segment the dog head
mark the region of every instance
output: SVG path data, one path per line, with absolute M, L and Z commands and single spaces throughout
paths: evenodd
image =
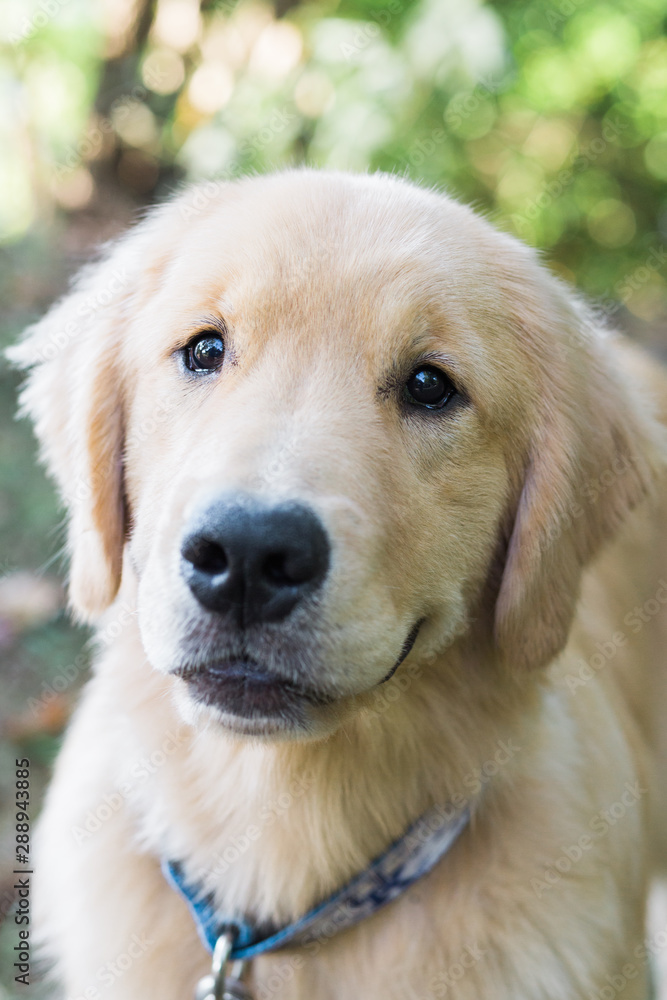
M 436 661 L 452 644 L 472 636 L 517 670 L 546 665 L 567 642 L 582 568 L 648 489 L 654 445 L 652 423 L 624 372 L 618 370 L 612 342 L 528 249 L 453 201 L 395 179 L 296 171 L 268 177 L 191 189 L 156 211 L 82 276 L 75 288 L 14 350 L 14 358 L 31 369 L 23 399 L 70 513 L 71 603 L 82 616 L 96 617 L 115 599 L 123 574 L 136 580 L 139 629 L 148 658 L 156 669 L 172 676 L 187 719 L 214 718 L 235 732 L 290 737 L 323 735 L 398 667 L 413 645 Z M 604 476 L 606 484 L 593 501 L 589 492 Z

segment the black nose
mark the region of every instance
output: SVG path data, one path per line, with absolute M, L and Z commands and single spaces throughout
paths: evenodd
M 329 542 L 322 524 L 311 509 L 294 501 L 268 507 L 253 498 L 220 499 L 196 514 L 182 544 L 182 574 L 195 597 L 208 610 L 233 616 L 239 626 L 283 620 L 301 599 L 318 587 L 326 575 L 329 563 Z

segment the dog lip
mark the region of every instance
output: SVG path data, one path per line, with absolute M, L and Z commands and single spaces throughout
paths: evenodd
M 324 692 L 303 685 L 270 672 L 257 662 L 241 659 L 223 659 L 191 667 L 182 667 L 172 672 L 189 684 L 197 700 L 233 715 L 249 718 L 282 716 L 295 722 L 303 722 L 305 703 L 315 706 L 324 706 L 332 703 L 334 698 Z
M 384 684 L 392 678 L 398 668 L 408 656 L 414 645 L 421 627 L 426 619 L 422 618 L 416 622 L 412 629 L 406 638 L 398 658 L 388 673 L 379 683 Z

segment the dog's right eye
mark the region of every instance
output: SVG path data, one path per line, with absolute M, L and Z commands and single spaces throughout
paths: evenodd
M 186 365 L 191 371 L 211 372 L 217 370 L 222 363 L 224 355 L 224 343 L 221 336 L 216 331 L 208 331 L 198 335 L 189 342 L 184 349 L 184 357 Z
M 448 376 L 439 369 L 431 365 L 424 365 L 413 372 L 406 384 L 404 390 L 404 397 L 410 404 L 432 410 L 440 410 L 447 406 L 456 394 L 456 387 Z

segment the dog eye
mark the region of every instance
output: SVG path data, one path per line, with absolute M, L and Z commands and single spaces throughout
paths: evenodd
M 443 409 L 455 395 L 457 390 L 453 383 L 445 373 L 432 366 L 423 366 L 412 373 L 404 388 L 404 397 L 409 403 L 430 409 Z
M 208 331 L 196 336 L 184 349 L 185 361 L 188 368 L 193 371 L 213 371 L 220 367 L 224 354 L 224 344 L 221 336 L 213 331 Z

